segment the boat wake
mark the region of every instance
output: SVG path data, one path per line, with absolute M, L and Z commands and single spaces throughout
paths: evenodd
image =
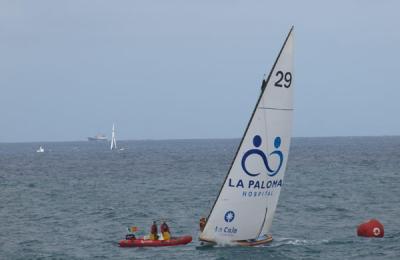
M 317 240 L 308 240 L 304 239 L 286 238 L 277 238 L 279 239 L 274 239 L 271 244 L 267 245 L 263 245 L 265 246 L 272 247 L 278 247 L 286 245 L 302 246 L 307 245 L 317 245 L 326 244 L 330 242 L 331 241 L 327 239 Z
M 270 249 L 288 246 L 312 246 L 326 244 L 333 242 L 327 239 L 317 240 L 295 239 L 297 238 L 282 238 L 278 239 L 275 239 L 270 243 L 255 246 L 253 247 L 264 248 L 262 247 L 268 248 L 272 248 Z M 238 247 L 243 248 L 243 247 L 237 244 L 228 242 L 224 243 L 219 242 L 218 244 L 214 244 L 210 245 L 206 244 L 198 246 L 196 246 L 196 249 L 203 250 L 211 249 L 226 248 Z

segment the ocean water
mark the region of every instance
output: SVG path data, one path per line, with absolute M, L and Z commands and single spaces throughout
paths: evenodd
M 118 143 L 125 151 L 109 151 L 108 144 L 84 142 L 0 144 L 0 259 L 216 259 L 400 259 L 400 137 L 343 137 L 339 138 L 294 138 L 280 199 L 271 232 L 275 241 L 266 246 L 253 248 L 231 247 L 198 248 L 198 218 L 208 214 L 226 174 L 239 140 L 122 141 Z M 167 219 L 173 234 L 188 234 L 193 236 L 193 242 L 187 246 L 159 248 L 119 248 L 117 242 L 125 236 L 128 226 L 139 226 L 139 235 L 148 233 L 152 220 Z M 356 225 L 371 218 L 378 218 L 385 225 L 385 236 L 382 240 L 356 237 Z M 39 145 L 43 145 L 47 152 L 41 154 L 35 152 Z

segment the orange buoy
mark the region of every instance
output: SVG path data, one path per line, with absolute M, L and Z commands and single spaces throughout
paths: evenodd
M 369 237 L 380 237 L 378 238 L 384 237 L 384 227 L 379 221 L 375 219 L 372 219 L 367 222 L 363 223 L 362 223 L 358 226 L 357 230 L 357 234 L 358 236 Z

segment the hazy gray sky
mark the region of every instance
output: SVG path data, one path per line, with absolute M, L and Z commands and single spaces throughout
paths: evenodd
M 295 25 L 295 93 L 294 136 L 391 135 L 400 135 L 400 86 L 399 82 L 400 38 L 400 0 L 371 1 L 360 0 L 312 1 L 190 1 L 186 0 L 158 1 L 53 1 L 0 1 L 0 142 L 82 140 L 99 132 L 110 135 L 112 123 L 116 123 L 118 139 L 215 138 L 241 137 L 257 98 L 263 74 L 269 71 L 291 25 Z

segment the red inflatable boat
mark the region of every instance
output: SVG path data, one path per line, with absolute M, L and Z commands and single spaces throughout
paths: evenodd
M 191 236 L 182 236 L 180 237 L 172 237 L 171 239 L 167 240 L 152 240 L 140 238 L 136 239 L 126 240 L 121 240 L 119 243 L 120 247 L 154 247 L 169 246 L 173 246 L 184 245 L 189 243 L 193 240 Z

